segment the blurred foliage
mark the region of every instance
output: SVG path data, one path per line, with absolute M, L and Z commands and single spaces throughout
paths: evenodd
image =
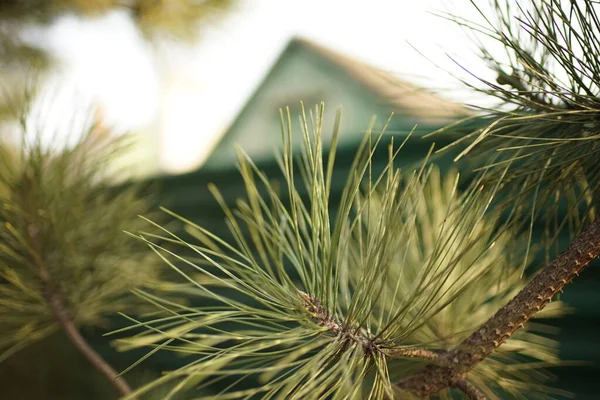
M 133 21 L 145 32 L 149 34 L 166 34 L 188 39 L 193 39 L 199 23 L 208 19 L 220 16 L 234 4 L 235 0 L 3 0 L 0 4 L 0 16 L 1 26 L 7 29 L 2 34 L 10 37 L 6 40 L 11 40 L 11 23 L 15 29 L 17 24 L 49 24 L 64 14 L 72 14 L 84 16 L 97 16 L 112 11 L 123 10 L 129 12 Z
M 0 363 L 0 398 L 10 400 L 110 400 L 115 398 L 114 390 L 106 378 L 90 365 L 89 361 L 79 353 L 64 334 L 57 332 L 25 348 L 18 355 Z M 120 353 L 108 347 L 108 341 L 99 339 L 102 332 L 95 330 L 83 330 L 84 335 L 96 349 L 100 351 L 105 359 L 118 370 L 123 370 L 127 365 L 128 360 Z M 161 377 L 161 372 L 155 364 L 148 368 L 142 367 L 127 374 L 127 381 L 133 387 L 139 387 Z M 169 389 L 168 385 L 144 396 L 140 396 L 137 400 L 163 400 Z M 201 396 L 209 397 L 212 392 L 202 392 Z M 190 397 L 179 397 L 175 400 L 187 399 Z
M 453 170 L 443 173 L 435 166 L 429 172 L 426 180 L 418 190 L 412 191 L 397 214 L 395 230 L 402 234 L 396 235 L 397 246 L 396 263 L 402 268 L 390 268 L 386 281 L 385 293 L 379 298 L 380 308 L 389 307 L 384 303 L 400 304 L 408 297 L 423 277 L 447 270 L 451 271 L 446 280 L 431 290 L 440 292 L 437 303 L 447 306 L 425 318 L 423 324 L 406 340 L 417 346 L 425 343 L 448 350 L 457 346 L 519 292 L 526 284 L 520 267 L 526 251 L 526 241 L 512 229 L 496 230 L 499 214 L 497 210 L 487 210 L 486 198 L 457 192 L 458 174 Z M 468 380 L 491 400 L 527 398 L 542 399 L 566 392 L 546 386 L 553 376 L 544 368 L 559 365 L 558 342 L 549 338 L 548 334 L 557 332 L 538 320 L 517 331 L 507 342 L 468 373 Z M 554 301 L 538 314 L 536 318 L 553 318 L 562 316 L 568 310 L 562 302 Z M 398 380 L 403 370 L 412 371 L 415 366 L 405 360 L 390 362 L 390 374 Z M 385 197 L 371 199 L 371 220 L 385 209 Z M 422 317 L 420 307 L 413 307 L 402 317 L 407 324 Z M 442 399 L 461 398 L 447 389 L 437 395 Z M 469 209 L 469 214 L 453 210 Z
M 13 147 L 0 144 L 0 327 L 0 361 L 31 343 L 44 338 L 57 329 L 56 312 L 50 305 L 53 294 L 59 296 L 68 315 L 76 326 L 100 326 L 108 321 L 104 318 L 123 311 L 139 313 L 145 309 L 128 294 L 132 288 L 156 286 L 158 277 L 154 262 L 149 259 L 144 247 L 124 236 L 123 230 L 142 225 L 138 215 L 149 213 L 150 202 L 141 196 L 140 188 L 133 186 L 110 188 L 103 182 L 107 175 L 108 162 L 124 147 L 120 140 L 111 139 L 94 125 L 82 135 L 81 140 L 75 145 L 60 151 L 42 144 L 38 134 L 30 140 L 23 125 L 23 145 L 17 150 Z
M 200 21 L 206 21 L 222 15 L 234 5 L 235 0 L 205 0 L 201 1 L 195 0 L 134 0 L 129 7 L 132 11 L 133 18 L 143 31 L 149 36 L 166 34 L 185 39 L 190 40 L 195 38 L 197 33 L 197 23 Z M 85 0 L 77 0 L 74 2 L 85 2 Z
M 28 99 L 19 95 L 29 89 L 26 80 L 29 76 L 38 74 L 52 64 L 52 55 L 37 43 L 25 40 L 24 35 L 28 30 L 49 25 L 63 15 L 75 15 L 83 17 L 97 17 L 109 12 L 122 10 L 127 13 L 148 40 L 157 40 L 168 37 L 191 41 L 197 38 L 201 24 L 213 23 L 231 9 L 236 0 L 1 0 L 0 5 L 0 88 L 0 120 L 17 116 Z
M 89 363 L 74 347 L 66 337 L 60 333 L 56 332 L 22 350 L 15 356 L 0 363 L 0 399 L 46 400 L 80 400 L 84 398 L 90 400 L 105 400 L 114 398 L 114 391 L 110 384 Z

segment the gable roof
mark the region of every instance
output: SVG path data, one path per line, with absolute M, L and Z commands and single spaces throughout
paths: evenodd
M 307 39 L 298 37 L 292 38 L 244 104 L 233 120 L 218 139 L 213 142 L 212 147 L 202 166 L 210 165 L 214 158 L 215 150 L 223 144 L 240 123 L 243 118 L 264 86 L 285 63 L 288 58 L 302 51 L 307 51 L 318 59 L 331 66 L 352 81 L 363 87 L 383 104 L 389 107 L 389 111 L 395 111 L 402 115 L 426 118 L 430 121 L 436 121 L 438 125 L 444 125 L 454 120 L 470 115 L 470 111 L 465 107 L 403 80 L 390 73 L 325 47 Z
M 330 63 L 338 67 L 368 89 L 378 97 L 397 110 L 407 114 L 418 116 L 429 116 L 433 114 L 437 117 L 456 117 L 470 115 L 469 110 L 462 105 L 444 98 L 399 78 L 393 74 L 325 47 L 304 38 L 293 38 L 283 54 L 293 47 L 300 46 L 308 49 Z

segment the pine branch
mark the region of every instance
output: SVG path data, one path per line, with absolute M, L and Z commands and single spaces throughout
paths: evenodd
M 409 358 L 425 360 L 438 361 L 442 357 L 444 353 L 426 349 L 418 348 L 391 348 L 389 349 L 383 348 L 378 349 L 384 354 L 389 357 L 396 358 Z
M 352 342 L 362 347 L 367 355 L 372 356 L 376 352 L 381 353 L 388 357 L 395 358 L 403 358 L 438 361 L 444 353 L 422 348 L 412 347 L 398 347 L 388 346 L 385 341 L 379 340 L 354 328 L 343 323 L 330 314 L 317 298 L 311 296 L 304 292 L 298 291 L 303 300 L 303 304 L 313 316 L 313 322 L 317 323 L 319 326 L 327 328 L 327 332 L 338 337 L 343 341 Z
M 61 328 L 71 342 L 92 365 L 96 370 L 106 377 L 113 387 L 121 396 L 125 396 L 131 393 L 131 389 L 127 383 L 99 354 L 90 347 L 77 328 L 74 323 L 67 308 L 64 304 L 59 293 L 53 290 L 49 290 L 46 299 L 55 316 L 58 323 Z
M 452 387 L 456 388 L 466 394 L 470 399 L 479 400 L 486 400 L 486 396 L 482 393 L 468 381 L 465 379 L 459 379 L 453 383 Z
M 184 377 L 187 386 L 177 385 L 172 393 L 219 384 L 225 379 L 235 379 L 235 383 L 222 390 L 215 398 L 252 397 L 302 399 L 307 398 L 354 397 L 367 392 L 370 399 L 405 398 L 408 391 L 392 385 L 390 377 L 408 376 L 415 371 L 426 394 L 453 387 L 477 399 L 498 389 L 509 393 L 514 383 L 527 390 L 529 380 L 536 391 L 546 374 L 537 369 L 558 361 L 550 342 L 524 330 L 515 333 L 514 346 L 503 346 L 467 377 L 477 384 L 477 391 L 465 380 L 470 368 L 459 369 L 454 362 L 466 326 L 479 327 L 527 284 L 521 278 L 523 245 L 517 231 L 499 224 L 502 210 L 489 208 L 490 199 L 480 180 L 470 184 L 465 192 L 459 193 L 459 175 L 454 172 L 443 177 L 437 167 L 426 165 L 404 174 L 393 166 L 398 150 L 390 146 L 387 166 L 379 175 L 371 176 L 373 150 L 382 137 L 368 133 L 357 152 L 335 216 L 330 215 L 330 182 L 334 181 L 332 163 L 325 164 L 322 149 L 323 104 L 311 116 L 316 125 L 312 131 L 305 113 L 302 117 L 304 144 L 300 158 L 294 155 L 291 129 L 283 131 L 284 152 L 279 161 L 285 180 L 285 194 L 246 156 L 240 157 L 240 168 L 247 195 L 232 208 L 222 194 L 213 188 L 213 194 L 225 213 L 234 244 L 174 213 L 166 211 L 187 225 L 185 231 L 200 243 L 189 242 L 176 233 L 149 221 L 164 232 L 157 236 L 137 235 L 171 268 L 197 289 L 200 296 L 212 299 L 218 306 L 187 307 L 149 294 L 142 295 L 161 311 L 147 322 L 131 318 L 132 325 L 126 330 L 143 331 L 119 342 L 119 349 L 150 348 L 185 353 L 196 352 L 199 358 L 156 383 L 139 388 L 139 394 Z M 502 366 L 520 363 L 523 355 L 533 358 L 532 365 L 515 370 Z M 198 256 L 192 260 L 161 243 L 180 246 L 184 251 L 193 250 Z M 291 126 L 290 112 L 281 126 Z M 336 139 L 339 115 L 332 135 Z M 327 157 L 334 160 L 335 145 Z M 373 182 L 363 191 L 362 183 Z
M 0 359 L 8 357 L 36 340 L 40 340 L 56 329 L 63 331 L 73 345 L 111 384 L 120 396 L 132 391 L 114 369 L 85 340 L 78 329 L 100 325 L 108 315 L 127 310 L 135 314 L 144 312 L 145 305 L 129 293 L 134 289 L 156 287 L 158 274 L 144 247 L 134 241 L 123 240 L 122 232 L 125 227 L 144 226 L 138 215 L 149 212 L 149 202 L 141 197 L 141 186 L 131 185 L 109 188 L 106 182 L 111 176 L 110 161 L 127 149 L 126 139 L 113 139 L 101 129 L 101 121 L 95 119 L 81 134 L 79 142 L 68 148 L 45 148 L 39 138 L 28 140 L 28 125 L 22 124 L 23 144 L 13 157 L 2 157 L 11 150 L 0 142 L 0 268 Z
M 399 382 L 398 386 L 404 390 L 408 391 L 421 398 L 427 398 L 445 388 L 453 385 L 465 373 L 469 371 L 488 356 L 526 322 L 544 307 L 549 301 L 588 266 L 594 259 L 600 255 L 600 219 L 596 219 L 592 224 L 575 239 L 567 249 L 533 278 L 507 305 L 502 308 L 482 326 L 455 349 L 440 357 L 443 365 L 429 365 L 419 372 Z
M 30 225 L 29 232 L 32 247 L 35 252 L 34 258 L 37 265 L 44 290 L 44 298 L 48 304 L 54 315 L 59 326 L 71 342 L 92 365 L 100 373 L 105 376 L 120 396 L 125 396 L 131 393 L 131 389 L 127 383 L 97 352 L 92 349 L 76 327 L 70 312 L 52 278 L 41 257 L 41 250 L 37 238 L 37 230 L 34 225 Z

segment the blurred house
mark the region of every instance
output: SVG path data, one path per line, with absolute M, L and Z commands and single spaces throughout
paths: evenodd
M 289 44 L 228 129 L 217 143 L 202 168 L 209 169 L 226 167 L 236 163 L 236 144 L 258 162 L 273 157 L 273 149 L 281 145 L 281 123 L 279 110 L 289 106 L 292 112 L 293 132 L 300 138 L 301 128 L 298 119 L 301 101 L 307 109 L 324 100 L 326 107 L 324 134 L 324 142 L 330 139 L 335 113 L 339 106 L 343 106 L 340 144 L 354 143 L 362 137 L 372 117 L 377 116 L 376 128 L 382 128 L 391 113 L 395 114 L 388 132 L 408 132 L 417 126 L 417 131 L 424 132 L 433 130 L 468 114 L 466 108 L 413 85 L 388 73 L 304 39 L 292 39 Z

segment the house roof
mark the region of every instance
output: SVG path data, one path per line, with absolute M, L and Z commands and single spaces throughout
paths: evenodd
M 353 81 L 364 87 L 371 93 L 398 114 L 424 118 L 442 125 L 452 121 L 472 114 L 466 107 L 398 78 L 393 74 L 370 65 L 338 52 L 332 50 L 307 39 L 297 37 L 291 39 L 283 51 L 258 85 L 248 101 L 244 105 L 230 125 L 214 143 L 212 149 L 203 165 L 209 165 L 214 157 L 214 152 L 226 139 L 239 123 L 242 117 L 264 85 L 283 64 L 283 60 L 300 49 L 309 52 L 346 75 Z
M 294 46 L 306 47 L 316 54 L 337 66 L 391 106 L 404 114 L 408 114 L 416 116 L 430 116 L 434 115 L 439 118 L 452 118 L 469 115 L 470 111 L 462 105 L 444 98 L 399 78 L 392 73 L 375 67 L 320 45 L 312 41 L 302 38 L 295 38 L 290 41 L 288 49 Z

